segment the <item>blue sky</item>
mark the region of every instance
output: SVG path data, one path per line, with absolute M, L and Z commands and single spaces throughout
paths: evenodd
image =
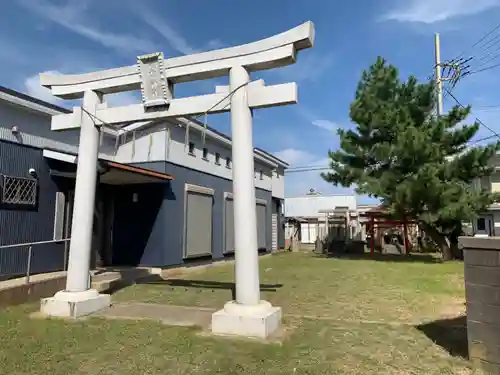
M 300 52 L 297 65 L 257 74 L 251 78 L 262 78 L 269 84 L 297 81 L 299 89 L 299 105 L 257 111 L 254 121 L 254 144 L 276 154 L 296 166 L 324 166 L 327 162 L 327 151 L 338 147 L 337 128 L 351 127 L 348 112 L 361 72 L 381 55 L 397 66 L 403 76 L 411 74 L 424 79 L 432 72 L 434 56 L 433 32 L 441 32 L 442 60 L 451 59 L 467 50 L 467 56 L 481 56 L 481 51 L 466 49 L 497 24 L 500 17 L 500 0 L 340 0 L 336 1 L 314 0 L 260 0 L 246 1 L 224 0 L 203 1 L 155 0 L 13 0 L 2 4 L 2 22 L 0 26 L 0 84 L 63 105 L 38 84 L 38 73 L 48 71 L 64 73 L 77 73 L 134 64 L 138 55 L 162 50 L 167 57 L 247 43 L 279 33 L 309 20 L 316 25 L 316 43 L 313 49 Z M 463 78 L 453 93 L 464 103 L 476 106 L 500 105 L 498 90 L 500 68 Z M 330 186 L 322 181 L 317 172 L 291 173 L 286 179 L 286 195 L 300 195 L 313 188 L 323 193 L 346 193 L 351 189 Z M 176 95 L 181 96 L 213 92 L 216 84 L 227 83 L 227 79 L 221 79 L 178 85 Z M 483 110 L 475 113 L 490 127 L 499 132 L 500 112 Z M 209 117 L 211 125 L 229 134 L 230 127 L 228 114 Z M 138 102 L 138 95 L 126 94 L 112 97 L 112 105 Z M 488 129 L 481 129 L 479 137 L 490 135 Z

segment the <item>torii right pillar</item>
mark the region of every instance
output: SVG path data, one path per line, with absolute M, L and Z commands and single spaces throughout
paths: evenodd
M 240 66 L 233 66 L 230 71 L 230 92 L 233 92 L 231 99 L 231 113 L 233 176 L 235 263 L 236 300 L 226 303 L 223 309 L 214 313 L 212 317 L 212 332 L 216 334 L 245 336 L 265 338 L 280 328 L 282 316 L 281 308 L 272 306 L 269 302 L 260 300 L 260 289 L 258 255 L 256 203 L 255 192 L 253 143 L 252 136 L 252 114 L 248 102 L 248 86 L 250 79 L 248 71 Z

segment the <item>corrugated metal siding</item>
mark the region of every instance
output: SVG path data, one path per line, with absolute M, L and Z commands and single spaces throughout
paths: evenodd
M 39 148 L 50 148 L 59 150 L 65 152 L 76 153 L 78 149 L 79 139 L 79 130 L 75 129 L 58 132 L 51 131 L 50 127 L 51 123 L 51 116 L 33 112 L 6 102 L 0 101 L 0 139 L 20 144 L 28 145 Z M 105 136 L 103 140 L 100 150 L 101 157 L 113 158 L 115 151 L 115 140 L 111 137 Z M 11 130 L 13 126 L 17 126 L 19 133 L 13 134 Z
M 323 215 L 318 213 L 319 210 L 331 209 L 342 206 L 347 207 L 352 210 L 356 210 L 356 197 L 353 195 L 321 195 L 319 196 L 309 196 L 285 198 L 285 217 L 318 217 Z
M 0 209 L 0 245 L 7 245 L 21 243 L 52 240 L 55 203 L 55 197 L 57 190 L 57 186 L 51 179 L 48 166 L 42 154 L 42 150 L 22 145 L 0 141 L 0 173 L 20 177 L 29 177 L 29 169 L 34 168 L 38 175 L 38 205 L 35 210 Z M 39 245 L 33 247 L 32 272 L 45 272 L 62 269 L 64 260 L 64 246 L 59 244 Z M 26 269 L 28 248 L 19 249 L 0 249 L 0 274 L 11 274 L 24 273 Z
M 136 166 L 170 174 L 174 176 L 175 180 L 165 185 L 165 191 L 164 198 L 157 216 L 155 224 L 151 226 L 147 242 L 144 247 L 141 264 L 147 266 L 154 266 L 158 267 L 183 264 L 182 242 L 184 206 L 184 185 L 187 183 L 210 188 L 215 190 L 212 226 L 213 230 L 212 255 L 213 259 L 221 259 L 224 255 L 224 233 L 223 226 L 224 192 L 232 192 L 232 181 L 169 163 L 159 162 L 152 163 L 135 163 Z M 267 228 L 266 235 L 266 247 L 270 251 L 271 243 L 271 210 L 267 210 L 266 221 Z M 256 188 L 256 198 L 265 200 L 271 204 L 271 192 Z M 134 219 L 140 221 L 140 216 Z M 120 230 L 116 226 L 115 231 Z

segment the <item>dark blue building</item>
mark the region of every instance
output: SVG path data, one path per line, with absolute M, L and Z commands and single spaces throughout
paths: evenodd
M 99 174 L 95 205 L 92 266 L 133 266 L 170 267 L 201 258 L 219 260 L 234 252 L 232 192 L 231 139 L 210 128 L 206 130 L 194 120 L 179 119 L 174 121 L 153 122 L 129 125 L 118 131 L 108 130 L 103 134 L 100 151 Z M 51 116 L 69 111 L 6 88 L 0 88 L 0 246 L 41 241 L 59 240 L 71 237 L 72 211 L 79 134 L 78 129 L 59 132 L 50 131 Z M 285 162 L 259 149 L 255 149 L 255 174 L 258 226 L 258 240 L 260 251 L 270 251 L 284 245 L 282 215 Z M 32 272 L 46 272 L 64 269 L 69 247 L 67 241 L 33 246 Z M 26 272 L 28 247 L 0 249 L 0 277 L 8 277 Z M 186 136 L 186 126 L 190 129 Z

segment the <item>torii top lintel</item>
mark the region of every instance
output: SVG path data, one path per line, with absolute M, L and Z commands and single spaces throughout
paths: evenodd
M 314 43 L 314 24 L 309 21 L 280 34 L 248 44 L 190 55 L 166 59 L 163 62 L 166 78 L 173 83 L 179 83 L 212 78 L 228 74 L 231 67 L 236 65 L 243 66 L 250 71 L 256 71 L 285 66 L 295 63 L 297 51 L 312 47 Z M 40 74 L 41 85 L 50 88 L 55 96 L 67 99 L 75 99 L 83 97 L 84 92 L 90 90 L 96 90 L 105 94 L 139 89 L 141 85 L 141 78 L 136 65 L 77 75 L 58 75 Z

